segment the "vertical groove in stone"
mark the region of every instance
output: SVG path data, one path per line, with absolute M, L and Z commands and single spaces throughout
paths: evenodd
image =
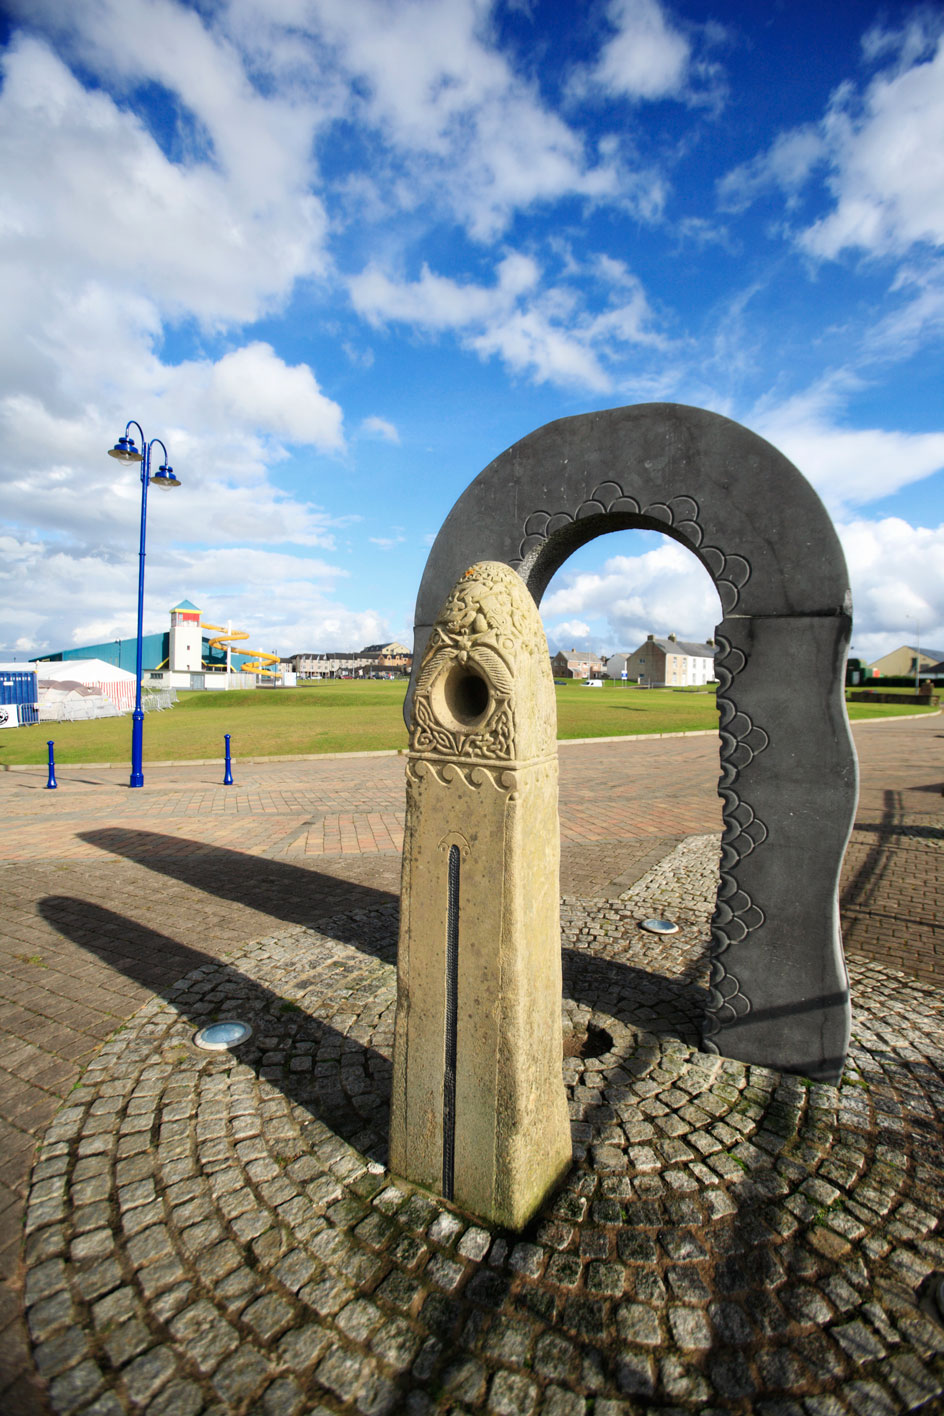
M 450 848 L 448 857 L 446 971 L 445 1062 L 443 1092 L 443 1195 L 450 1202 L 454 1196 L 454 1164 L 458 986 L 458 931 L 460 850 L 454 843 Z

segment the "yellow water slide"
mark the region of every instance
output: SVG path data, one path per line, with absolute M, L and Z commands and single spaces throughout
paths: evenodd
M 250 636 L 248 632 L 235 630 L 201 622 L 201 630 L 211 631 L 213 635 L 208 641 L 209 646 L 225 652 L 234 642 L 247 640 Z M 240 672 L 253 672 L 277 677 L 277 670 L 266 667 L 266 664 L 279 664 L 279 656 L 254 649 L 246 649 L 238 651 L 251 656 L 241 667 Z

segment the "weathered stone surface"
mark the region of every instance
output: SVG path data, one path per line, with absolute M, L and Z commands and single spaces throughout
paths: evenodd
M 433 628 L 417 683 L 411 731 L 403 869 L 390 1157 L 393 1170 L 495 1223 L 521 1228 L 571 1164 L 571 1138 L 561 1071 L 559 872 L 557 801 L 556 714 L 547 645 L 535 605 L 517 576 L 504 565 L 476 565 L 454 585 Z
M 431 549 L 416 605 L 412 692 L 417 691 L 434 615 L 464 566 L 485 558 L 514 568 L 537 603 L 558 566 L 579 546 L 606 532 L 627 528 L 658 529 L 689 548 L 711 574 L 722 605 L 722 770 L 719 789 L 726 804 L 726 856 L 715 924 L 715 964 L 705 1045 L 709 1050 L 835 1082 L 841 1072 L 848 1040 L 849 1008 L 837 921 L 836 886 L 857 796 L 855 756 L 843 715 L 843 665 L 851 629 L 851 595 L 842 551 L 828 515 L 807 480 L 777 450 L 744 427 L 704 410 L 672 404 L 647 404 L 561 419 L 537 430 L 496 458 L 458 499 Z M 768 785 L 761 804 L 747 794 L 756 782 Z M 755 900 L 748 875 L 763 874 L 761 895 Z M 403 709 L 409 723 L 411 693 Z
M 722 774 L 718 789 L 724 803 L 720 885 L 713 924 L 711 993 L 705 1039 L 709 1047 L 731 1056 L 833 1082 L 841 1072 L 849 1041 L 850 1013 L 848 981 L 842 952 L 838 899 L 839 871 L 853 822 L 857 795 L 856 763 L 844 707 L 842 672 L 849 630 L 846 617 L 726 618 L 717 629 Z

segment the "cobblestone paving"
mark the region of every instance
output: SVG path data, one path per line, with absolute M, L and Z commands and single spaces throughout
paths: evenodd
M 845 949 L 869 953 L 900 969 L 939 985 L 944 978 L 944 871 L 940 870 L 944 842 L 944 810 L 909 823 L 897 793 L 891 793 L 879 820 L 858 823 L 847 851 L 843 873 L 842 912 Z
M 521 1236 L 492 1229 L 385 1172 L 395 986 L 396 905 L 343 913 L 317 931 L 293 926 L 194 971 L 143 1007 L 100 1051 L 46 1133 L 33 1173 L 26 1218 L 26 1300 L 34 1357 L 56 1412 L 161 1416 L 468 1412 L 617 1416 L 644 1411 L 822 1416 L 940 1410 L 944 1383 L 944 1330 L 924 1291 L 944 1259 L 939 1231 L 944 1158 L 944 1027 L 939 990 L 866 959 L 851 961 L 855 1017 L 849 1065 L 838 1089 L 697 1052 L 695 1045 L 706 977 L 705 926 L 718 838 L 685 842 L 620 898 L 567 898 L 563 905 L 565 1056 L 575 1163 L 564 1185 Z M 218 1016 L 250 1020 L 254 1036 L 233 1054 L 203 1054 L 191 1044 L 195 1028 Z M 640 932 L 637 921 L 672 904 L 683 927 L 668 941 Z

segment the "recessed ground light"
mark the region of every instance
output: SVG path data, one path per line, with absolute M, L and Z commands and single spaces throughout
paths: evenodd
M 679 926 L 669 920 L 652 918 L 642 921 L 640 927 L 645 930 L 652 933 L 665 935 L 674 933 L 678 931 Z
M 251 1036 L 252 1030 L 250 1025 L 241 1021 L 223 1021 L 208 1026 L 200 1030 L 194 1037 L 195 1045 L 206 1050 L 225 1050 L 243 1043 Z

